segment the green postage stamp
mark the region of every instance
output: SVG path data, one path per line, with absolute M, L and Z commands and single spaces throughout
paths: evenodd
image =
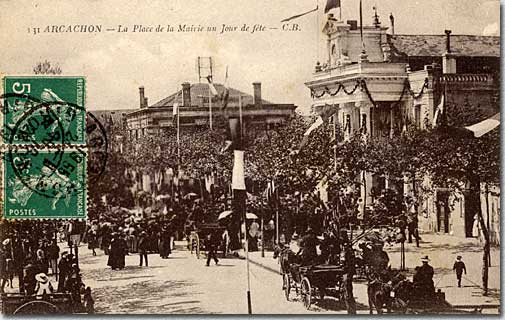
M 39 218 L 86 218 L 87 165 L 86 133 L 85 82 L 83 77 L 46 77 L 4 77 L 3 82 L 4 91 L 3 130 L 3 199 L 4 217 L 8 219 Z

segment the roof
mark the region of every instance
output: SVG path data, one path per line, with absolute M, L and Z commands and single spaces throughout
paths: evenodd
M 137 109 L 118 109 L 114 110 L 89 110 L 98 120 L 102 122 L 105 121 L 109 121 L 111 117 L 114 123 L 120 123 L 122 119 L 123 114 L 127 114 L 132 112 L 136 110 Z
M 388 40 L 398 52 L 411 56 L 442 56 L 446 50 L 446 35 L 388 35 Z M 451 52 L 457 55 L 473 57 L 500 57 L 500 37 L 496 36 L 459 35 L 458 35 L 450 35 Z
M 200 105 L 201 101 L 200 96 L 207 98 L 209 95 L 209 83 L 196 83 L 191 85 L 190 90 L 191 97 L 191 101 L 192 105 Z M 242 104 L 245 105 L 253 104 L 253 96 L 245 93 L 233 88 L 229 88 L 229 105 L 238 105 L 238 96 L 241 95 L 242 97 Z M 177 98 L 180 104 L 182 101 L 182 89 L 148 107 L 171 107 Z M 224 90 L 224 84 L 213 83 L 219 95 L 221 95 Z M 262 99 L 262 104 L 273 104 L 270 102 Z

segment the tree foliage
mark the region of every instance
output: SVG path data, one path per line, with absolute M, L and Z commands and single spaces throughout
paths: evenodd
M 38 62 L 33 68 L 33 72 L 36 74 L 46 75 L 50 74 L 54 75 L 58 75 L 62 73 L 62 70 L 58 64 L 53 64 L 47 60 L 46 60 L 42 62 Z

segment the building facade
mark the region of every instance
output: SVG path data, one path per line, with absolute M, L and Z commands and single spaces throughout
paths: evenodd
M 149 106 L 143 86 L 139 88 L 139 109 L 126 115 L 126 120 L 130 138 L 135 139 L 172 128 L 176 125 L 173 109 L 175 104 L 179 104 L 179 123 L 181 130 L 199 127 L 217 127 L 223 122 L 224 116 L 222 109 L 222 98 L 225 87 L 221 84 L 214 84 L 218 95 L 211 95 L 208 83 L 182 83 L 182 89 L 154 104 Z M 248 132 L 252 132 L 281 124 L 293 115 L 296 106 L 292 104 L 275 104 L 261 98 L 261 83 L 255 82 L 253 86 L 253 96 L 232 88 L 228 88 L 228 95 L 226 111 L 228 117 L 242 117 L 244 129 Z
M 324 63 L 317 63 L 312 79 L 305 84 L 310 88 L 313 101 L 312 108 L 315 113 L 330 106 L 337 109 L 334 118 L 344 130 L 344 137 L 348 138 L 353 132 L 358 131 L 374 138 L 385 138 L 401 134 L 407 124 L 414 124 L 422 130 L 432 125 L 437 106 L 445 99 L 444 104 L 457 106 L 461 108 L 479 108 L 482 113 L 490 116 L 499 112 L 500 38 L 496 37 L 461 35 L 452 35 L 448 29 L 442 35 L 397 35 L 387 31 L 395 29 L 382 26 L 376 14 L 371 25 L 362 27 L 362 34 L 356 21 L 339 22 L 330 14 L 323 31 L 327 39 L 327 57 Z M 463 237 L 471 237 L 475 214 L 466 210 L 465 195 L 457 196 L 438 189 L 434 196 L 427 199 L 418 209 L 419 227 L 422 231 L 446 233 Z M 361 195 L 364 203 L 371 204 L 374 200 L 370 191 L 393 187 L 393 183 L 386 178 L 364 174 L 366 189 L 362 186 Z M 492 233 L 499 234 L 499 218 L 496 214 L 488 219 L 494 223 L 490 228 Z M 407 181 L 398 190 L 408 195 L 412 183 Z M 494 189 L 493 196 L 499 198 L 499 190 Z M 495 213 L 499 211 L 493 199 Z M 484 215 L 491 211 L 483 211 Z

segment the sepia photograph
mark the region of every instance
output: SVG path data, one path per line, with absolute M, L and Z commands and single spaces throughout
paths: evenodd
M 49 2 L 2 0 L 0 79 L 0 305 L 3 316 L 49 316 L 77 314 L 114 315 L 362 315 L 419 316 L 460 315 L 501 315 L 500 68 L 500 2 L 496 0 L 275 0 L 174 0 L 170 1 L 58 0 Z

